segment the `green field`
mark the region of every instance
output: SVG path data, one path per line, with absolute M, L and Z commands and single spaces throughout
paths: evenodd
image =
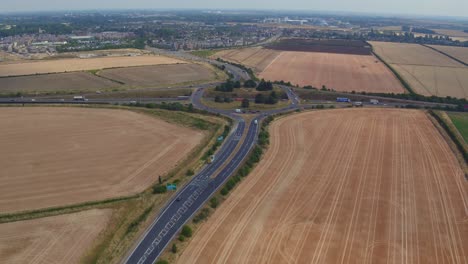
M 213 55 L 219 51 L 220 50 L 201 50 L 197 51 L 192 51 L 191 54 L 192 54 L 199 57 L 206 58 L 207 58 Z
M 450 118 L 455 126 L 462 136 L 466 144 L 467 141 L 468 143 L 468 113 L 453 113 L 449 112 L 447 113 Z

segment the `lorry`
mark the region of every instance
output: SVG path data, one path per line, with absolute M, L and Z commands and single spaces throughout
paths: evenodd
M 75 101 L 87 101 L 87 99 L 83 96 L 74 96 L 73 99 Z
M 359 101 L 357 101 L 352 104 L 357 107 L 362 107 L 363 105 L 363 103 Z
M 379 104 L 379 100 L 375 99 L 370 99 L 370 103 L 374 105 L 375 105 Z
M 348 98 L 340 97 L 339 97 L 336 99 L 336 102 L 347 102 L 348 103 L 352 101 Z

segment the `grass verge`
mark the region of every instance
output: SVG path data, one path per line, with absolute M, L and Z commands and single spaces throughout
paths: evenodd
M 443 112 L 429 110 L 429 114 L 433 117 L 446 132 L 455 145 L 458 150 L 461 154 L 465 162 L 465 165 L 468 161 L 468 148 L 466 144 L 455 126 L 450 120 L 450 118 Z

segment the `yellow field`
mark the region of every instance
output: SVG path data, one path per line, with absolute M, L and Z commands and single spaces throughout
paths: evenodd
M 456 58 L 457 59 L 464 62 L 464 63 L 468 63 L 468 47 L 460 47 L 446 46 L 434 45 L 430 45 L 431 47 L 436 49 L 449 55 Z
M 370 42 L 377 54 L 394 68 L 410 85 L 415 92 L 422 95 L 429 96 L 435 95 L 441 97 L 450 96 L 460 98 L 468 98 L 468 68 L 447 56 L 429 48 L 416 44 L 391 43 L 383 42 Z
M 47 60 L 34 62 L 25 62 L 5 64 L 0 64 L 0 77 L 5 76 L 15 76 L 39 74 L 55 73 L 79 71 L 92 70 L 110 68 L 116 68 L 138 66 L 154 65 L 169 64 L 184 63 L 183 61 L 167 57 L 145 55 L 143 56 L 137 56 L 133 57 L 129 56 L 123 57 L 107 57 L 84 59 L 75 58 L 71 59 Z
M 7 263 L 16 264 L 25 263 L 68 263 L 80 263 L 80 259 L 92 246 L 95 240 L 104 229 L 109 221 L 112 211 L 108 209 L 100 210 L 93 209 L 88 211 L 24 221 L 0 224 L 0 263 Z

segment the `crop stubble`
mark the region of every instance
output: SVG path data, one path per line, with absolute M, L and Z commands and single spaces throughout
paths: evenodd
M 167 57 L 160 56 L 142 55 L 144 56 L 108 57 L 104 57 L 85 59 L 80 59 L 76 58 L 70 59 L 46 60 L 33 62 L 25 62 L 5 64 L 0 64 L 0 77 L 42 74 L 67 72 L 93 70 L 100 69 L 139 66 L 152 65 L 169 64 L 184 63 L 183 61 Z
M 383 42 L 371 42 L 375 52 L 384 60 L 392 66 L 411 86 L 416 93 L 427 96 L 435 95 L 441 97 L 450 96 L 460 98 L 468 98 L 468 67 L 436 51 L 418 44 L 391 43 Z
M 273 81 L 284 81 L 303 86 L 311 85 L 315 87 L 320 88 L 324 85 L 329 88 L 339 91 L 345 91 L 395 93 L 404 93 L 403 87 L 389 69 L 373 56 L 314 52 L 304 52 L 284 51 L 256 48 L 228 50 L 217 53 L 213 57 L 220 57 L 226 60 L 243 64 L 254 69 L 259 73 L 259 77 Z
M 24 221 L 0 224 L 0 258 L 2 263 L 80 263 L 81 258 L 94 242 L 94 241 L 105 228 L 109 220 L 112 213 L 110 209 L 95 209 L 76 213 L 63 215 L 37 219 Z
M 406 110 L 347 109 L 304 113 L 275 121 L 271 126 L 271 144 L 260 164 L 254 170 L 202 226 L 179 259 L 179 263 L 409 263 L 466 263 L 468 250 L 467 183 L 456 159 L 447 144 L 423 112 Z
M 107 109 L 30 107 L 24 108 L 1 108 L 0 117 L 2 124 L 0 128 L 0 151 L 1 155 L 0 166 L 0 211 L 4 213 L 67 205 L 134 194 L 143 190 L 177 165 L 203 138 L 203 132 L 197 131 L 169 123 L 146 115 L 124 110 Z

